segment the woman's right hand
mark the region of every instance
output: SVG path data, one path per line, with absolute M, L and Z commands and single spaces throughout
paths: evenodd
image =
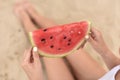
M 91 35 L 88 41 L 89 41 L 93 48 L 99 53 L 105 53 L 105 52 L 110 50 L 108 48 L 104 41 L 103 37 L 100 31 L 92 27 L 91 31 Z

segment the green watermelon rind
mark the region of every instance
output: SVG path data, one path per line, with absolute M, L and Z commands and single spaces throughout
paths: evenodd
M 83 41 L 80 41 L 76 47 L 70 51 L 66 53 L 57 55 L 54 55 L 48 54 L 42 51 L 38 50 L 38 52 L 40 55 L 41 56 L 47 57 L 50 58 L 57 58 L 64 57 L 70 54 L 75 53 L 85 40 L 86 40 L 85 37 L 81 40 Z M 29 35 L 30 41 L 33 47 L 36 47 L 36 45 L 35 45 L 33 40 L 32 37 L 32 32 L 29 32 Z M 91 26 L 91 22 L 90 21 L 86 21 L 88 24 L 88 29 L 86 33 L 86 35 L 89 35 L 90 33 Z

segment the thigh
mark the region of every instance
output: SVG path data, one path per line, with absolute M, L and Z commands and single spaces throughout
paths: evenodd
M 75 73 L 78 79 L 81 80 L 83 78 L 85 80 L 97 80 L 98 79 L 106 73 L 106 72 L 103 67 L 98 64 L 89 54 L 82 49 L 78 50 L 76 53 L 69 55 L 66 57 L 69 62 L 74 70 Z

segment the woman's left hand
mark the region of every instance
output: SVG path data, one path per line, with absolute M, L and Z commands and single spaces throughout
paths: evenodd
M 43 80 L 42 68 L 41 64 L 42 66 L 39 55 L 37 55 L 39 54 L 35 52 L 34 53 L 33 48 L 29 48 L 31 49 L 25 51 L 24 53 L 24 57 L 22 62 L 22 66 L 24 70 L 29 78 L 29 80 Z

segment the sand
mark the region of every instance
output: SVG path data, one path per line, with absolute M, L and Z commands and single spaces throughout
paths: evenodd
M 97 28 L 104 34 L 104 38 L 107 43 L 107 44 L 111 50 L 115 53 L 115 55 L 119 57 L 118 54 L 118 49 L 120 46 L 120 42 L 119 44 L 120 38 L 120 0 L 31 0 L 31 2 L 35 5 L 36 9 L 40 12 L 40 14 L 50 18 L 54 20 L 56 23 L 61 24 L 79 21 L 82 20 L 90 20 L 93 24 L 93 26 Z M 14 14 L 13 10 L 15 2 L 15 0 L 0 0 L 0 44 L 0 80 L 26 80 L 27 78 L 25 74 L 21 68 L 20 64 L 24 50 L 30 46 L 26 35 L 19 20 Z M 87 44 L 87 49 L 86 49 L 100 64 L 104 64 L 101 61 L 101 59 L 96 53 L 90 46 L 91 45 Z

